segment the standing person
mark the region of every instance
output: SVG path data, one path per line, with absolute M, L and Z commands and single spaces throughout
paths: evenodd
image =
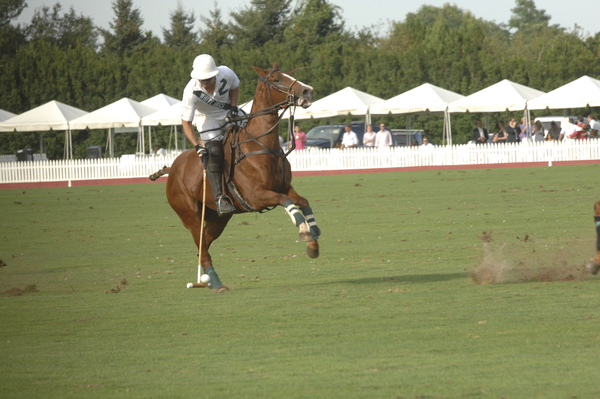
M 369 123 L 369 125 L 367 125 L 367 130 L 364 135 L 363 140 L 363 144 L 368 147 L 375 147 L 376 133 L 372 131 L 372 127 Z
M 501 120 L 497 122 L 499 131 L 493 136 L 493 140 L 491 140 L 495 143 L 505 143 L 507 139 L 507 134 L 504 121 Z
M 594 118 L 596 117 L 592 114 L 588 116 L 588 123 L 590 127 L 589 133 L 593 136 L 597 137 L 600 130 L 600 122 Z
M 295 125 L 294 131 L 295 147 L 296 150 L 305 150 L 306 136 L 305 132 L 301 131 L 299 126 Z
M 590 128 L 589 124 L 585 123 L 584 123 L 580 130 L 570 135 L 570 138 L 581 140 L 588 139 L 588 132 Z
M 513 117 L 508 118 L 508 126 L 506 126 L 507 139 L 506 140 L 507 143 L 515 143 L 520 141 L 519 136 L 520 138 L 520 129 L 517 125 L 517 123 Z
M 581 128 L 583 126 L 584 122 L 583 120 L 584 120 L 583 116 L 577 116 L 577 126 Z
M 548 134 L 546 138 L 548 141 L 559 141 L 563 138 L 560 127 L 559 128 L 555 121 L 551 121 L 551 126 L 548 132 Z
M 483 124 L 481 120 L 477 120 L 477 127 L 473 130 L 472 135 L 472 141 L 473 141 L 478 144 L 484 144 L 488 142 L 489 136 L 487 129 L 483 128 Z
M 533 135 L 533 141 L 537 142 L 544 141 L 545 139 L 545 130 L 542 124 L 538 119 L 534 124 L 532 135 Z
M 520 136 L 520 141 L 528 140 L 532 139 L 531 138 L 532 129 L 533 125 L 527 125 L 527 118 L 523 117 L 521 121 L 522 121 L 522 123 L 519 127 L 521 131 Z
M 153 154 L 157 156 L 166 156 L 167 154 L 165 149 L 160 147 L 159 145 L 155 145 L 153 148 Z
M 190 80 L 183 91 L 182 108 L 182 123 L 184 132 L 189 141 L 194 145 L 197 153 L 203 160 L 216 205 L 219 216 L 237 211 L 230 200 L 223 192 L 223 155 L 222 144 L 223 134 L 221 129 L 226 125 L 226 119 L 236 118 L 238 114 L 239 79 L 235 72 L 225 66 L 217 67 L 212 56 L 203 53 L 195 58 Z M 199 142 L 193 128 L 192 120 L 196 126 L 204 147 Z
M 343 136 L 340 148 L 343 149 L 343 148 L 347 148 L 356 147 L 359 143 L 357 136 L 352 130 L 351 128 L 351 124 L 346 124 L 345 127 L 345 132 Z
M 380 129 L 376 136 L 375 146 L 379 148 L 388 147 L 392 145 L 393 143 L 391 136 L 391 133 L 386 128 L 384 123 L 380 124 Z

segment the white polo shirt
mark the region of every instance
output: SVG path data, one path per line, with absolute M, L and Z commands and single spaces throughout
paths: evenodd
M 183 92 L 181 119 L 190 122 L 196 118 L 205 119 L 209 119 L 224 120 L 230 108 L 231 101 L 229 95 L 229 91 L 238 88 L 240 81 L 236 74 L 229 68 L 225 66 L 218 66 L 219 73 L 216 76 L 215 89 L 215 93 L 209 93 L 205 90 L 197 79 L 191 79 L 186 86 Z

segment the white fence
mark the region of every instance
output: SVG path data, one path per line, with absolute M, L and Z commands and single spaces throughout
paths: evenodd
M 450 166 L 484 164 L 544 162 L 591 160 L 600 160 L 600 140 L 591 139 L 578 141 L 504 144 L 480 145 L 457 145 L 441 147 L 394 147 L 381 150 L 373 148 L 331 149 L 309 149 L 292 153 L 289 158 L 293 171 L 312 171 L 354 169 L 364 169 L 431 166 Z M 111 179 L 145 177 L 172 163 L 177 154 L 165 156 L 141 156 L 127 155 L 120 158 L 17 162 L 0 162 L 0 183 L 44 182 L 78 180 Z
M 379 150 L 375 148 L 360 148 L 324 150 L 311 149 L 303 151 L 296 151 L 290 155 L 290 162 L 294 171 L 306 171 L 352 169 L 392 168 L 403 167 L 438 166 L 513 163 L 546 162 L 584 160 L 600 160 L 600 140 L 593 139 L 589 140 L 570 140 L 562 142 L 542 142 L 475 145 L 476 144 L 427 147 L 392 147 Z

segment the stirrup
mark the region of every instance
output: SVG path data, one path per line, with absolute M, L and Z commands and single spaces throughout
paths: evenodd
M 225 196 L 221 196 L 216 199 L 217 209 L 219 216 L 237 211 L 237 208 L 233 205 L 230 202 L 229 198 Z

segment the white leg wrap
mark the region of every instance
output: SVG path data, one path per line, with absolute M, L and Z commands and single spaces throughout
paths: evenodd
M 284 208 L 290 217 L 292 222 L 292 223 L 298 227 L 303 223 L 305 222 L 305 218 L 304 217 L 298 209 L 295 204 L 291 204 Z

